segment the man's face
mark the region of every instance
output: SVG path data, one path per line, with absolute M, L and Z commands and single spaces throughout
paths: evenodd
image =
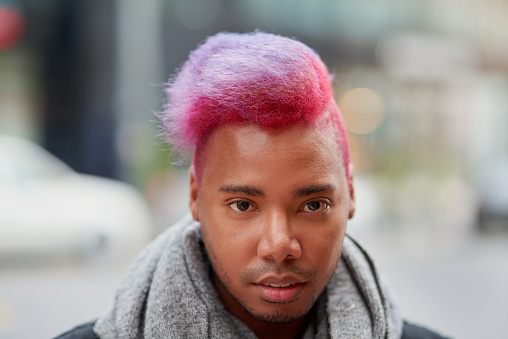
M 200 221 L 205 246 L 213 267 L 213 282 L 221 300 L 229 312 L 241 319 L 248 317 L 270 322 L 288 322 L 297 320 L 306 315 L 327 284 L 337 265 L 341 252 L 347 219 L 354 213 L 353 193 L 348 191 L 344 167 L 336 145 L 330 136 L 317 129 L 297 126 L 269 132 L 253 125 L 226 125 L 213 132 L 207 142 L 200 186 L 191 170 L 191 209 L 194 219 Z

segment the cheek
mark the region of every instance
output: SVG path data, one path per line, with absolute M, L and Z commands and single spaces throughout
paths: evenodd
M 322 228 L 315 232 L 310 232 L 304 236 L 306 243 L 302 244 L 304 250 L 307 254 L 310 261 L 317 267 L 322 268 L 322 273 L 328 275 L 328 270 L 334 270 L 337 262 L 339 259 L 342 247 L 342 243 L 345 232 L 345 227 L 341 227 L 336 224 L 331 226 Z
M 203 237 L 207 251 L 213 263 L 216 270 L 220 270 L 223 274 L 231 278 L 238 276 L 238 272 L 248 265 L 255 254 L 256 245 L 254 237 L 244 230 L 243 232 L 233 225 L 229 225 L 222 221 L 215 223 L 202 223 L 202 229 Z
M 257 237 L 253 232 L 253 220 L 246 220 L 240 221 L 231 219 L 228 215 L 227 207 L 219 204 L 209 199 L 202 200 L 199 208 L 202 228 L 203 237 L 207 246 L 207 250 L 212 251 L 215 256 L 221 260 L 225 261 L 231 261 L 243 259 L 251 255 L 256 248 L 256 241 Z

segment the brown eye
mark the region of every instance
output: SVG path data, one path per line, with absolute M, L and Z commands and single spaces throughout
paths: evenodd
M 253 210 L 255 206 L 250 203 L 245 201 L 237 201 L 230 204 L 229 203 L 230 208 L 236 212 L 248 212 Z
M 319 210 L 321 205 L 322 204 L 318 201 L 313 201 L 315 202 L 309 202 L 307 205 L 307 206 L 309 210 L 314 212 Z
M 302 209 L 303 212 L 312 213 L 318 213 L 325 212 L 329 207 L 329 203 L 322 201 L 316 200 L 318 201 L 312 201 L 305 204 Z
M 249 209 L 250 203 L 246 202 L 243 202 L 241 201 L 236 203 L 236 206 L 239 211 L 247 211 Z

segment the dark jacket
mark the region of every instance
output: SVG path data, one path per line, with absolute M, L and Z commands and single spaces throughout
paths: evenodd
M 404 321 L 403 327 L 403 331 L 401 339 L 444 339 L 446 338 L 438 334 L 423 327 L 408 323 L 409 322 Z M 90 322 L 80 325 L 69 331 L 64 333 L 54 339 L 101 339 L 93 331 L 93 327 L 95 324 L 95 320 Z

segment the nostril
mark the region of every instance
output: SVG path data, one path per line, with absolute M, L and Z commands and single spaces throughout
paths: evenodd
M 258 256 L 265 259 L 274 260 L 278 262 L 281 262 L 288 259 L 296 259 L 300 257 L 302 252 L 300 244 L 298 240 L 293 238 L 286 234 L 281 233 L 276 236 L 266 236 L 259 242 L 258 249 Z

